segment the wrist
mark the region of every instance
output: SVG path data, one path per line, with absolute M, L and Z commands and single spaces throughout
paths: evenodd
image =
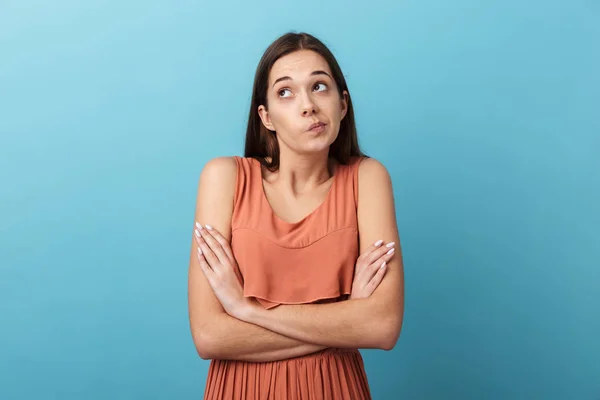
M 249 301 L 244 302 L 244 304 L 239 307 L 236 317 L 237 318 L 245 322 L 255 324 L 256 318 L 259 314 L 261 310 L 265 311 L 256 300 L 252 299 L 248 299 Z

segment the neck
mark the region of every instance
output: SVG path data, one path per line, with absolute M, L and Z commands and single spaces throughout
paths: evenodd
M 311 192 L 318 189 L 331 178 L 333 174 L 331 161 L 328 156 L 328 150 L 324 152 L 309 154 L 300 154 L 284 151 L 281 147 L 279 169 L 274 175 L 270 184 L 278 186 L 282 190 L 288 191 L 296 195 L 300 195 Z

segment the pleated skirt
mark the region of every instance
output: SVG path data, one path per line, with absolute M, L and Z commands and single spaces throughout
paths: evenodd
M 209 369 L 204 396 L 204 400 L 268 400 L 344 400 L 348 399 L 357 400 L 371 399 L 370 391 L 362 357 L 359 351 L 355 349 L 328 348 L 319 352 L 286 360 L 267 362 L 252 362 L 228 360 L 212 360 Z

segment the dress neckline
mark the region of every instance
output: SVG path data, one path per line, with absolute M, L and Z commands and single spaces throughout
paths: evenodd
M 341 164 L 336 164 L 333 174 L 331 185 L 323 201 L 313 210 L 298 221 L 292 222 L 287 221 L 278 216 L 272 207 L 266 195 L 264 188 L 262 173 L 262 165 L 259 160 L 252 158 L 252 159 L 257 165 L 257 171 L 259 179 L 259 183 L 261 192 L 261 199 L 265 204 L 273 218 L 274 218 L 281 223 L 290 226 L 296 226 L 301 224 L 315 215 L 329 202 L 337 183 L 337 178 L 340 172 L 340 168 Z

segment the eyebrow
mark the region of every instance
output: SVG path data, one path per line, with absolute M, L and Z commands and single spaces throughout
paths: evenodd
M 320 75 L 325 75 L 331 78 L 331 76 L 326 72 L 322 70 L 316 70 L 311 73 L 311 76 Z M 287 80 L 292 80 L 292 78 L 288 76 L 284 76 L 277 79 L 276 79 L 272 86 L 273 88 L 278 82 L 282 81 Z

